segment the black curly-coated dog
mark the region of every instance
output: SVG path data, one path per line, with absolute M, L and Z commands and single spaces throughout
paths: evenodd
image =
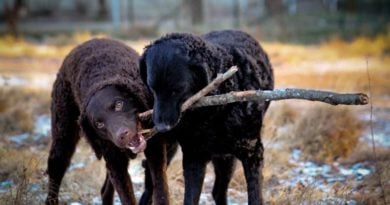
M 232 91 L 239 91 L 260 89 L 272 91 L 274 84 L 272 68 L 267 55 L 255 39 L 243 32 L 239 31 L 226 30 L 213 32 L 200 36 L 178 33 L 168 35 L 157 40 L 150 45 L 146 47 L 140 61 L 141 76 L 154 95 L 154 108 L 153 120 L 157 129 L 161 132 L 170 132 L 180 143 L 183 153 L 183 163 L 185 183 L 185 195 L 184 204 L 198 204 L 204 177 L 206 165 L 209 161 L 213 161 L 216 177 L 212 193 L 217 204 L 227 204 L 227 189 L 234 170 L 236 157 L 242 162 L 247 183 L 248 201 L 250 205 L 262 204 L 262 178 L 263 148 L 260 134 L 264 115 L 270 102 L 249 102 L 235 103 L 222 106 L 216 106 L 193 109 L 181 114 L 180 109 L 183 102 L 209 83 L 218 73 L 222 73 L 232 66 L 237 65 L 239 70 L 233 77 L 222 84 L 217 90 L 213 91 L 210 95 L 226 93 Z M 166 178 L 161 176 L 165 174 L 165 166 L 150 172 L 155 183 L 166 183 Z M 153 156 L 160 150 L 156 149 L 151 153 L 145 153 L 149 164 L 164 164 L 155 160 Z M 168 191 L 162 186 L 156 190 L 158 196 L 167 198 Z M 170 203 L 166 201 L 154 201 L 163 204 Z
M 130 158 L 134 158 L 136 153 L 143 151 L 146 145 L 145 139 L 139 134 L 137 113 L 149 109 L 152 104 L 152 98 L 140 77 L 139 68 L 139 56 L 134 50 L 119 42 L 107 39 L 95 39 L 86 42 L 73 49 L 65 59 L 57 75 L 56 81 L 53 86 L 51 110 L 52 116 L 52 143 L 48 161 L 49 188 L 46 204 L 58 204 L 58 195 L 61 182 L 79 140 L 79 132 L 82 131 L 95 152 L 98 158 L 104 157 L 107 169 L 107 176 L 101 191 L 103 204 L 113 204 L 114 189 L 118 194 L 123 204 L 136 204 L 131 181 L 127 169 Z

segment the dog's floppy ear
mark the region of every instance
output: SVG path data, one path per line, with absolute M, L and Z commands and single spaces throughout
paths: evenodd
M 146 85 L 147 83 L 147 73 L 146 58 L 145 60 L 146 56 L 146 50 L 140 58 L 139 62 L 140 74 L 142 80 Z
M 201 89 L 207 85 L 210 81 L 211 76 L 209 75 L 208 70 L 209 69 L 207 64 L 204 62 L 196 62 L 190 64 L 190 67 L 192 74 L 193 79 L 199 87 L 195 88 L 197 91 Z
M 79 123 L 86 138 L 89 143 L 92 147 L 95 153 L 97 158 L 100 159 L 102 158 L 103 152 L 101 144 L 101 141 L 98 137 L 97 139 L 97 134 L 96 134 L 94 129 L 90 123 L 86 115 L 85 114 L 81 114 L 79 119 Z

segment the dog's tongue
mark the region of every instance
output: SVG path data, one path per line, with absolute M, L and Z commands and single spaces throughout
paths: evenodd
M 146 146 L 146 142 L 143 135 L 141 133 L 137 133 L 132 139 L 128 145 L 127 144 L 127 148 L 131 150 L 132 152 L 136 154 L 141 152 L 145 150 Z

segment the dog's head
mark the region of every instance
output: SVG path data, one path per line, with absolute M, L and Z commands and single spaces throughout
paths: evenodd
M 90 142 L 95 140 L 93 138 L 97 137 L 101 139 L 110 141 L 120 148 L 129 149 L 134 153 L 142 152 L 146 147 L 146 143 L 143 137 L 139 132 L 137 112 L 137 105 L 132 96 L 122 88 L 117 86 L 107 86 L 97 91 L 89 100 L 81 117 L 81 125 Z
M 181 107 L 185 100 L 207 85 L 209 78 L 207 71 L 207 65 L 201 61 L 203 60 L 192 56 L 191 51 L 185 46 L 179 42 L 175 41 L 176 42 L 164 42 L 147 47 L 140 61 L 141 76 L 153 94 L 154 98 L 153 115 L 153 121 L 158 131 L 162 132 L 170 130 L 179 122 L 181 115 Z

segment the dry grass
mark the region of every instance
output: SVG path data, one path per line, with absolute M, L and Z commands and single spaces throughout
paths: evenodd
M 376 157 L 374 154 L 372 148 L 371 143 L 359 143 L 355 150 L 351 154 L 348 158 L 345 158 L 339 161 L 346 164 L 352 164 L 362 162 L 371 162 L 375 170 L 374 174 L 371 175 L 365 178 L 363 182 L 356 187 L 352 195 L 355 199 L 363 204 L 385 204 L 383 200 L 385 196 L 386 198 L 387 203 L 390 202 L 390 149 L 377 146 L 376 151 Z M 381 186 L 383 185 L 385 195 L 384 197 L 382 193 Z
M 326 62 L 331 62 L 330 66 L 334 66 L 347 61 L 352 62 L 357 59 L 367 57 L 376 58 L 388 61 L 390 49 L 390 30 L 386 33 L 372 38 L 364 37 L 364 36 L 356 38 L 350 41 L 344 41 L 337 37 L 335 37 L 331 40 L 318 45 L 311 45 L 305 46 L 293 44 L 271 43 L 261 43 L 268 52 L 271 57 L 271 60 L 276 67 L 282 67 L 291 70 L 297 71 L 303 69 L 300 67 L 294 67 L 298 65 L 304 65 L 308 63 L 315 62 L 319 63 Z M 319 68 L 317 66 L 313 66 L 311 70 Z M 291 66 L 284 66 L 289 65 Z
M 369 38 L 364 36 L 359 37 L 350 42 L 344 41 L 336 37 L 329 41 L 323 44 L 322 46 L 327 49 L 331 49 L 337 52 L 338 55 L 349 56 L 347 57 L 356 56 L 384 56 L 390 54 L 390 29 L 385 33 L 377 36 L 373 38 Z
M 315 89 L 323 89 L 332 90 L 340 92 L 364 92 L 368 90 L 368 83 L 367 79 L 366 70 L 362 68 L 361 70 L 355 71 L 328 71 L 321 73 L 306 73 L 284 74 L 279 74 L 280 77 L 276 79 L 277 83 L 282 87 L 297 87 Z M 378 95 L 382 95 L 387 93 L 390 89 L 390 85 L 387 80 L 390 79 L 390 71 L 384 68 L 382 69 L 374 70 L 370 70 L 371 79 L 373 94 Z M 365 65 L 365 61 L 362 60 L 360 64 Z
M 75 46 L 93 38 L 109 37 L 105 34 L 93 34 L 89 32 L 77 32 L 70 36 L 66 35 L 62 35 L 47 37 L 41 42 L 33 42 L 9 36 L 0 36 L 0 73 L 5 74 L 14 74 L 23 75 L 35 73 L 55 74 L 61 65 L 63 59 Z M 144 46 L 150 41 L 146 40 L 140 40 L 138 41 L 123 41 L 128 45 L 135 49 L 137 52 L 142 53 Z
M 44 162 L 42 153 L 32 150 L 23 150 L 6 147 L 2 145 L 0 147 L 0 164 L 2 165 L 0 169 L 0 181 L 7 180 L 11 183 L 10 186 L 9 192 L 0 195 L 0 201 L 5 204 L 13 204 L 17 205 L 22 204 L 29 204 L 35 202 L 34 204 L 40 204 L 36 201 L 42 201 L 42 193 L 40 189 L 42 184 L 44 184 L 43 177 L 43 171 L 42 167 Z
M 62 35 L 56 36 L 57 37 L 48 38 L 46 43 L 42 44 L 38 44 L 26 41 L 27 40 L 12 37 L 7 35 L 0 38 L 0 56 L 7 57 L 19 57 L 21 56 L 26 57 L 45 58 L 49 58 L 64 57 L 74 46 L 90 39 L 94 37 L 105 37 L 104 34 L 97 35 L 93 35 L 88 32 L 75 33 L 75 34 L 69 38 Z
M 332 162 L 341 157 L 347 157 L 355 148 L 362 133 L 363 128 L 362 123 L 353 111 L 347 107 L 333 107 L 328 105 L 309 107 L 304 110 L 301 117 L 296 120 L 293 142 L 299 149 L 303 151 L 303 157 L 307 160 L 313 160 L 319 162 Z
M 64 201 L 78 201 L 85 204 L 90 203 L 95 196 L 100 197 L 100 189 L 104 181 L 106 172 L 105 167 L 104 161 L 98 161 L 95 156 L 89 145 L 83 140 L 79 144 L 77 148 L 76 152 L 72 160 L 73 168 L 67 171 L 61 186 L 60 198 Z
M 45 200 L 47 189 L 47 177 L 45 173 L 48 153 L 48 147 L 41 149 L 22 149 L 6 147 L 2 144 L 0 144 L 0 172 L 0 181 L 7 180 L 12 182 L 9 191 L 0 195 L 0 204 L 42 204 Z M 94 197 L 99 196 L 99 192 L 106 175 L 104 163 L 95 159 L 94 154 L 86 142 L 82 139 L 73 158 L 71 168 L 67 172 L 61 185 L 60 198 L 61 201 L 78 201 L 87 204 L 91 202 Z
M 263 170 L 264 180 L 264 194 L 269 204 L 322 204 L 321 200 L 328 199 L 326 203 L 339 204 L 345 204 L 347 200 L 353 200 L 363 204 L 383 204 L 378 173 L 385 184 L 385 192 L 387 197 L 390 189 L 389 162 L 390 150 L 387 148 L 377 148 L 377 158 L 374 158 L 371 144 L 360 139 L 364 126 L 361 117 L 357 116 L 359 109 L 357 110 L 352 107 L 312 104 L 307 102 L 291 101 L 272 104 L 266 118 L 263 133 L 263 140 L 265 148 L 265 165 Z M 314 185 L 297 184 L 294 188 L 285 186 L 279 181 L 290 179 L 289 172 L 292 167 L 289 161 L 291 150 L 298 147 L 303 151 L 301 157 L 310 160 L 326 163 L 336 161 L 346 166 L 358 163 L 368 163 L 374 166 L 374 160 L 379 160 L 378 167 L 375 167 L 375 174 L 371 175 L 360 182 L 349 179 L 344 183 L 336 183 L 327 185 L 330 190 L 338 190 L 333 192 L 325 192 Z M 241 190 L 246 183 L 241 171 L 236 175 L 231 186 Z
M 50 101 L 49 92 L 40 90 L 26 88 L 24 87 L 0 87 L 0 132 L 3 136 L 9 134 L 18 134 L 26 132 L 31 132 L 34 128 L 34 117 L 38 115 L 45 114 L 49 114 L 49 103 Z
M 70 36 L 66 35 L 60 35 L 49 37 L 45 39 L 44 43 L 36 43 L 27 41 L 24 39 L 16 38 L 7 35 L 0 37 L 0 56 L 9 58 L 16 57 L 22 57 L 47 58 L 62 58 L 70 52 L 75 46 L 93 38 L 102 38 L 109 37 L 103 33 L 93 34 L 89 32 L 77 32 Z M 140 53 L 147 41 L 140 41 L 128 41 L 127 43 L 132 47 Z
M 354 189 L 351 189 L 351 197 L 363 204 L 375 204 L 386 205 L 385 198 L 387 203 L 390 201 L 390 167 L 390 153 L 389 149 L 385 150 L 377 150 L 378 157 L 376 158 L 373 157 L 372 149 L 370 149 L 365 151 L 359 150 L 353 155 L 357 155 L 361 157 L 360 160 L 364 158 L 369 160 L 371 162 L 377 162 L 373 164 L 375 170 L 374 174 L 366 177 L 363 182 L 354 187 Z

